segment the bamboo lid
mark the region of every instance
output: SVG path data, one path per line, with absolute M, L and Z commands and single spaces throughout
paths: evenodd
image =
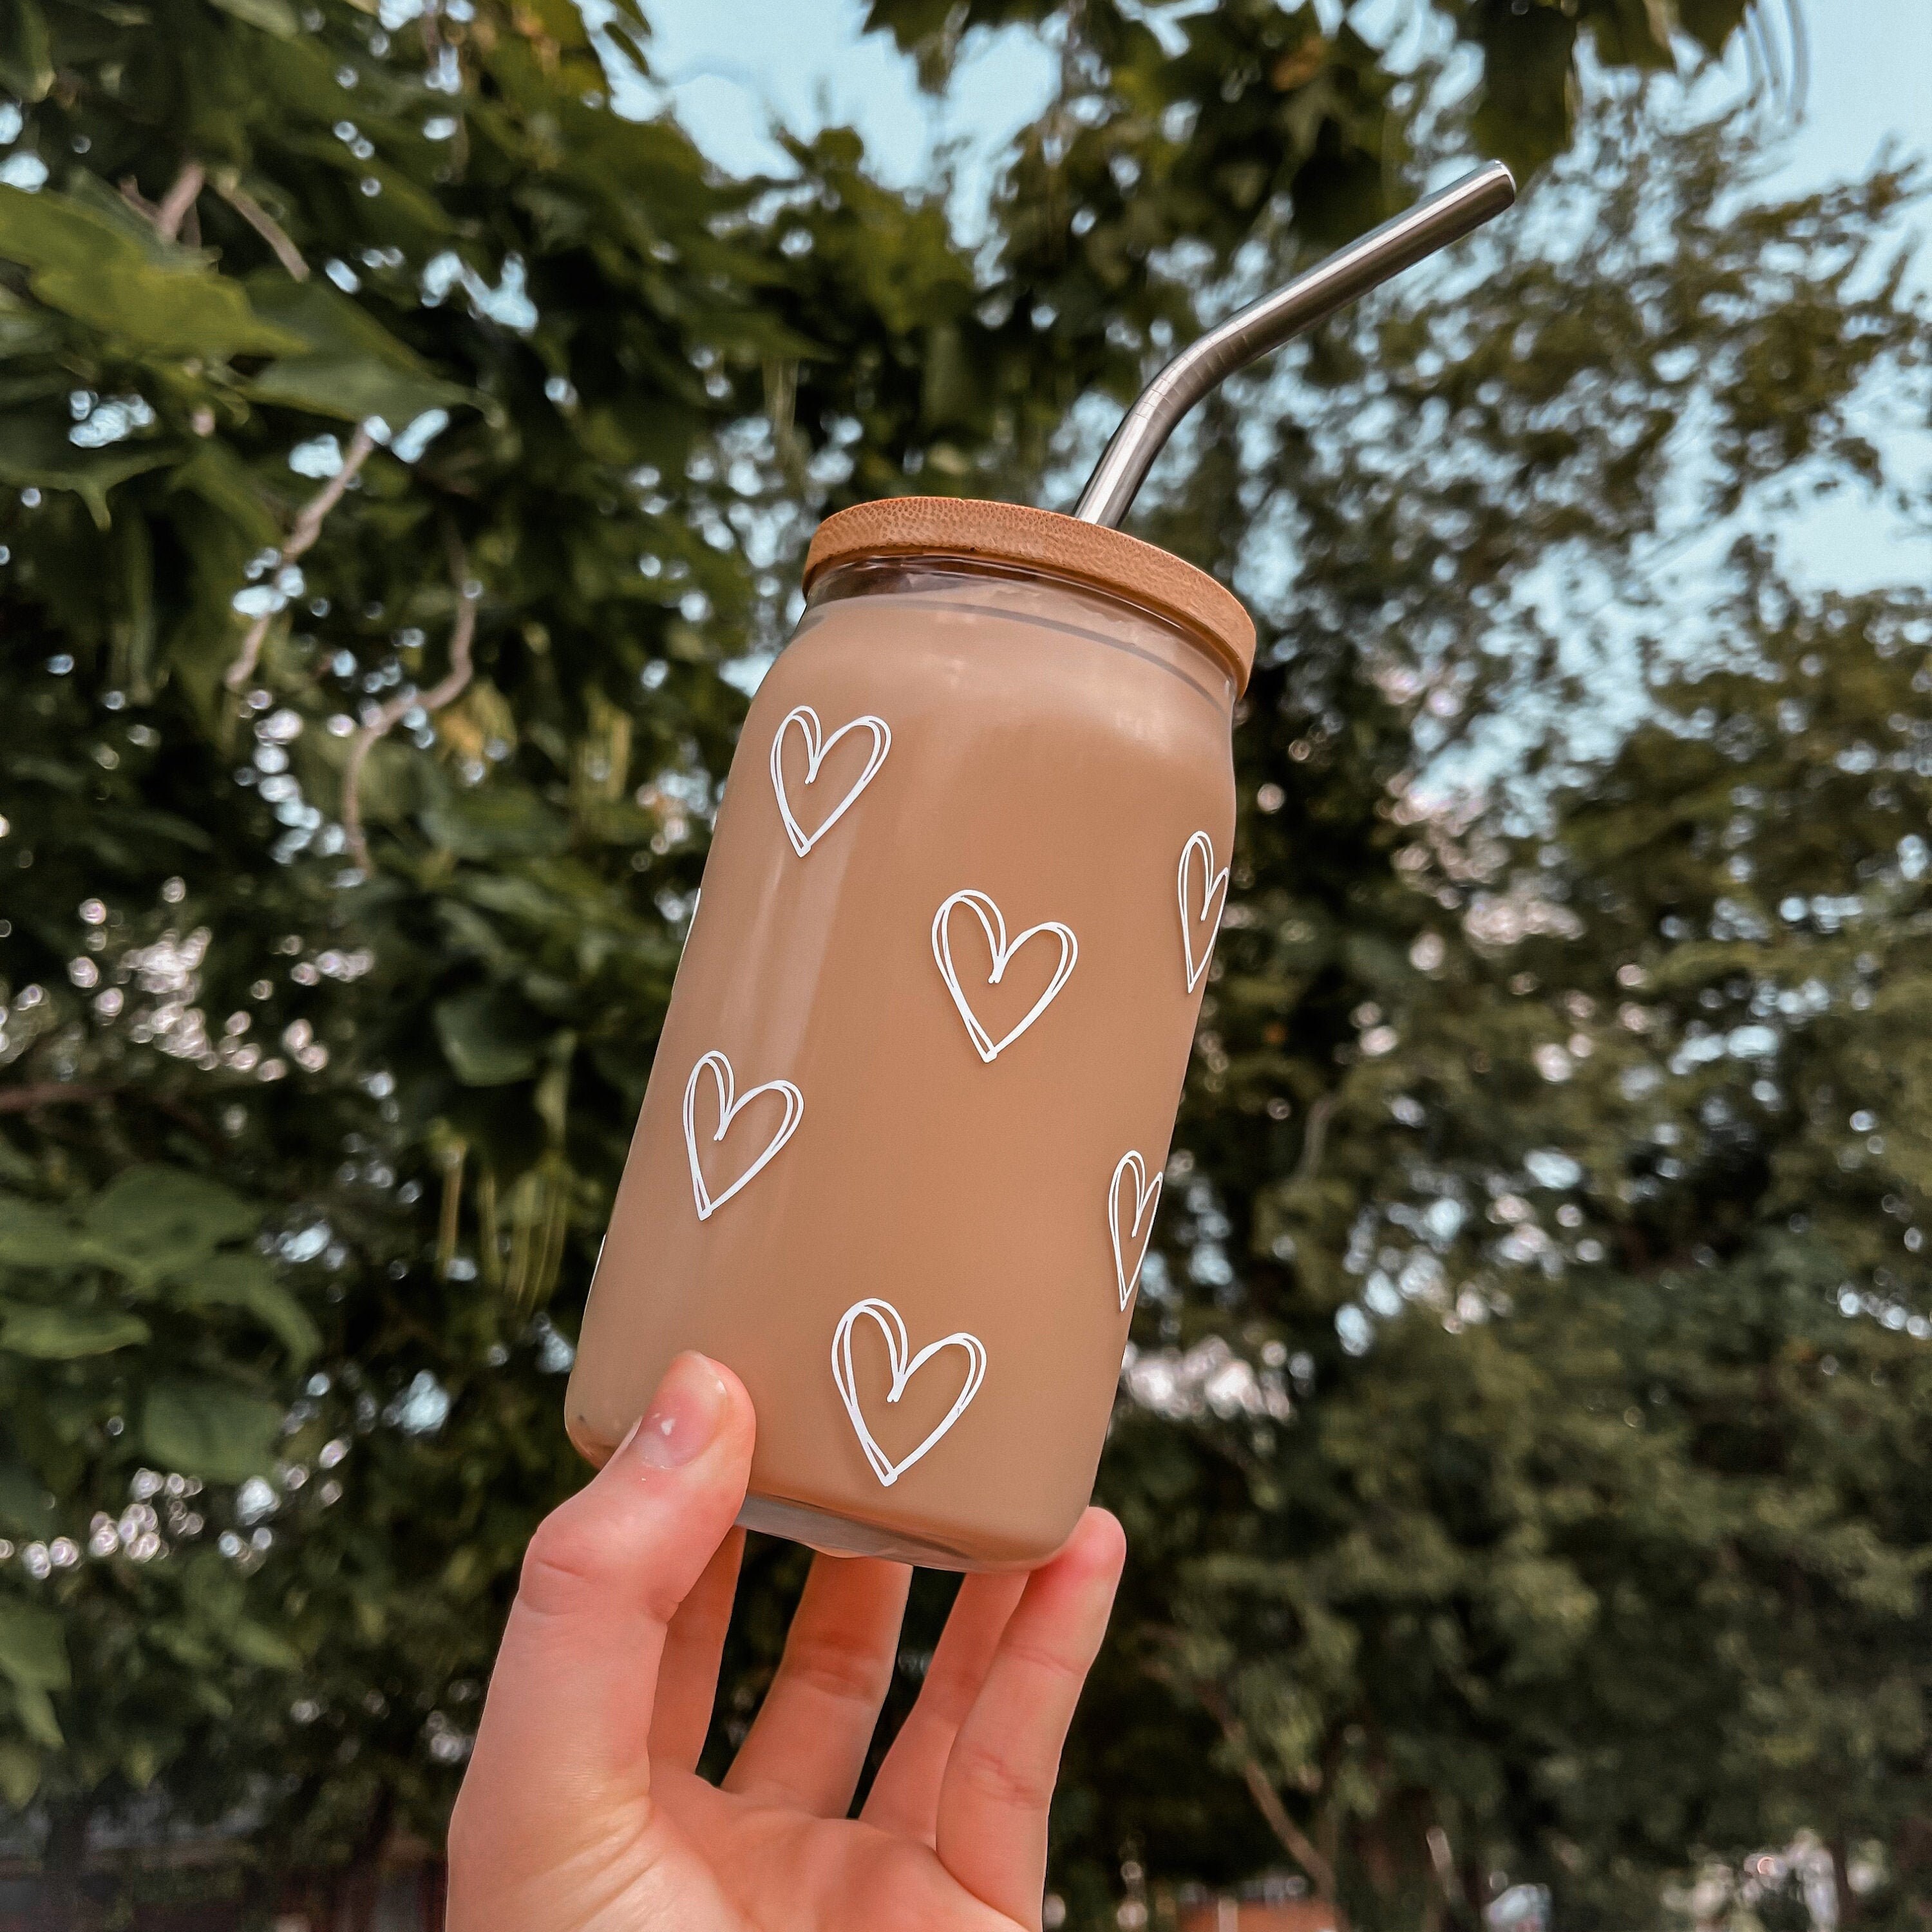
M 806 591 L 824 572 L 843 564 L 881 556 L 924 555 L 971 558 L 1047 572 L 1094 586 L 1152 609 L 1196 634 L 1223 660 L 1242 688 L 1252 669 L 1256 642 L 1253 622 L 1237 598 L 1213 578 L 1169 553 L 1115 530 L 1039 508 L 998 502 L 954 498 L 905 496 L 883 499 L 840 511 L 820 524 L 809 547 L 802 577 Z

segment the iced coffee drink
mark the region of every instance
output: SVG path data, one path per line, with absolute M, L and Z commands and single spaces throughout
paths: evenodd
M 808 567 L 808 608 L 751 706 L 721 807 L 706 873 L 588 1308 L 567 1409 L 573 1439 L 598 1460 L 622 1438 L 675 1352 L 697 1348 L 736 1370 L 754 1400 L 759 1433 L 745 1522 L 826 1548 L 968 1569 L 1036 1564 L 1063 1541 L 1090 1496 L 1226 887 L 1234 824 L 1230 716 L 1252 651 L 1252 627 L 1233 598 L 1190 566 L 1119 533 L 1012 506 L 912 499 L 848 512 L 822 529 Z

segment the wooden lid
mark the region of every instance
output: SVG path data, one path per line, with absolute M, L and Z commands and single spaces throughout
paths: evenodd
M 847 508 L 821 523 L 809 547 L 802 579 L 806 591 L 825 571 L 846 563 L 880 556 L 927 555 L 973 558 L 1041 570 L 1094 586 L 1156 611 L 1195 633 L 1224 660 L 1241 688 L 1247 682 L 1256 647 L 1253 622 L 1237 598 L 1212 578 L 1171 554 L 1119 531 L 1042 509 L 995 501 L 904 496 Z

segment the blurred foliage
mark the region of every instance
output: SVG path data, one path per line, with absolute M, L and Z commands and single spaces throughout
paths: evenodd
M 1924 319 L 1903 293 L 1882 226 L 1913 184 L 1896 173 L 1792 205 L 1765 205 L 1749 140 L 1672 124 L 1641 97 L 1578 122 L 1579 63 L 1690 69 L 1737 29 L 1740 9 L 1460 4 L 1439 10 L 1484 80 L 1454 112 L 1310 7 L 1070 14 L 995 1 L 872 17 L 941 82 L 965 32 L 1042 22 L 1062 50 L 1060 98 L 1020 144 L 970 250 L 935 194 L 897 194 L 848 132 L 793 144 L 784 181 L 722 178 L 670 121 L 615 112 L 605 62 L 646 64 L 641 18 L 620 10 L 599 49 L 566 1 L 11 0 L 0 23 L 0 1798 L 43 1845 L 63 1911 L 92 1819 L 222 1821 L 232 1870 L 265 1912 L 292 1868 L 346 1876 L 400 1831 L 434 1836 L 459 1770 L 523 1541 L 577 1477 L 559 1425 L 562 1370 L 700 874 L 745 687 L 780 640 L 812 524 L 845 501 L 912 488 L 1022 495 L 1089 452 L 1096 390 L 1126 394 L 1196 324 L 1410 197 L 1460 143 L 1546 166 L 1534 212 L 1206 410 L 1141 526 L 1238 584 L 1264 628 L 1238 746 L 1242 848 L 1124 1402 L 1102 1477 L 1136 1541 L 1112 1649 L 1067 1767 L 1054 1880 L 1079 1926 L 1109 1923 L 1124 1886 L 1160 1922 L 1182 1880 L 1296 1869 L 1364 1928 L 1468 1924 L 1502 1872 L 1551 1886 L 1566 1925 L 1647 1922 L 1672 1875 L 1815 1827 L 1866 1923 L 1909 1916 L 1928 1838 L 1922 1173 L 1932 1134 L 1912 1029 L 1932 756 L 1918 748 L 1931 627 L 1921 596 L 1800 594 L 1752 519 L 1885 479 L 1860 398 L 1924 410 Z M 716 1746 L 741 1731 L 775 1658 L 799 1559 L 755 1554 Z M 1671 560 L 1701 543 L 1708 608 L 1668 602 Z M 895 1708 L 945 1590 L 922 1579 Z
M 1400 293 L 1316 344 L 1298 379 L 1247 378 L 1148 532 L 1245 583 L 1264 637 L 1237 740 L 1244 826 L 1166 1211 L 1102 1485 L 1136 1551 L 1121 1635 L 1082 1732 L 1081 1828 L 1155 1873 L 1201 1872 L 1211 1842 L 1232 1880 L 1273 1854 L 1367 1926 L 1468 1922 L 1501 1874 L 1550 1886 L 1564 1925 L 1653 1923 L 1668 1867 L 1820 1832 L 1835 1859 L 1842 1924 L 1918 1925 L 1927 1891 L 1928 1306 L 1918 1144 L 1932 1118 L 1911 1039 L 1925 904 L 1932 600 L 1919 590 L 1844 596 L 1794 589 L 1761 529 L 1883 479 L 1859 398 L 1879 386 L 1895 422 L 1927 418 L 1927 330 L 1883 225 L 1916 184 L 1893 174 L 1795 204 L 1740 200 L 1759 165 L 1730 134 L 1600 116 L 1526 220 L 1478 244 L 1480 284 Z M 1168 1768 L 1183 1754 L 1240 1774 L 1259 1802 L 1244 1832 Z M 1197 1706 L 1185 1748 L 1150 1683 Z M 1184 1453 L 1175 1420 L 1220 1441 L 1220 1460 Z
M 1233 0 L 1197 11 L 1095 0 L 1067 9 L 1047 0 L 868 0 L 867 23 L 914 58 L 926 86 L 942 88 L 974 32 L 1018 26 L 1057 30 L 1067 76 L 1096 82 L 1105 107 L 1046 122 L 1026 144 L 1030 158 L 1047 165 L 1028 184 L 1043 203 L 1041 241 L 1053 236 L 1052 199 L 1091 190 L 1081 161 L 1120 160 L 1136 172 L 1114 184 L 1132 200 L 1138 223 L 1166 224 L 1169 238 L 1238 238 L 1270 195 L 1291 194 L 1298 226 L 1316 239 L 1340 240 L 1402 206 L 1406 126 L 1414 105 L 1399 84 L 1413 66 L 1412 30 L 1438 22 L 1477 58 L 1480 82 L 1470 104 L 1471 131 L 1480 148 L 1526 174 L 1546 165 L 1570 142 L 1586 64 L 1600 70 L 1672 71 L 1724 53 L 1755 10 L 1750 0 L 1429 0 L 1378 22 L 1379 44 L 1356 29 L 1346 7 L 1331 30 L 1316 5 Z M 1783 18 L 1802 46 L 1803 18 L 1788 8 Z M 1165 190 L 1158 199 L 1135 191 L 1144 180 Z M 1089 244 L 1096 259 L 1108 253 L 1105 242 Z

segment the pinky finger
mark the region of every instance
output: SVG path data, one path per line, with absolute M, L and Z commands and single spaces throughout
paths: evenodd
M 1063 1552 L 1032 1576 L 1006 1628 L 979 1694 L 955 1739 L 939 1794 L 934 1849 L 955 1879 L 987 1905 L 1024 1924 L 1037 1924 L 1046 1865 L 1048 1810 L 1064 1744 L 1082 1686 L 1102 1640 L 1126 1551 L 1120 1524 L 1104 1510 L 1089 1509 Z

